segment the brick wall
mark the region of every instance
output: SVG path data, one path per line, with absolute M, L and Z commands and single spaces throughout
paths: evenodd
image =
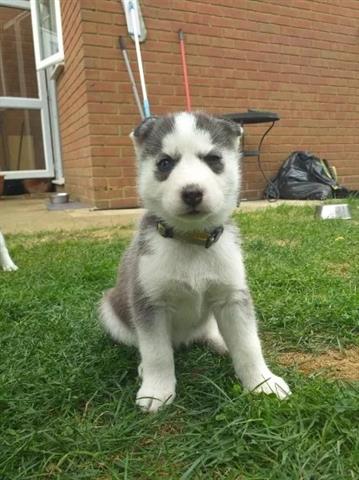
M 93 185 L 93 160 L 91 154 L 91 133 L 88 98 L 88 73 L 85 66 L 83 30 L 84 26 L 81 8 L 79 1 L 68 0 L 61 3 L 65 59 L 65 71 L 58 79 L 58 102 L 60 122 L 61 143 L 66 189 L 72 196 L 87 203 L 94 204 L 96 200 Z
M 142 47 L 148 91 L 153 113 L 158 114 L 184 109 L 185 101 L 177 32 L 180 27 L 185 31 L 187 58 L 193 107 L 215 113 L 228 113 L 255 108 L 277 112 L 281 119 L 264 142 L 262 159 L 263 168 L 268 176 L 274 173 L 290 152 L 297 149 L 308 149 L 332 162 L 337 168 L 342 183 L 351 188 L 359 189 L 359 143 L 356 131 L 359 125 L 359 41 L 358 37 L 359 3 L 355 0 L 199 0 L 141 0 L 141 6 L 149 36 Z M 96 203 L 100 208 L 137 206 L 134 157 L 128 134 L 139 120 L 126 70 L 118 48 L 118 35 L 126 35 L 129 53 L 134 69 L 136 65 L 133 42 L 128 39 L 121 2 L 116 0 L 81 0 L 77 2 L 62 2 L 65 45 L 66 69 L 59 83 L 60 106 L 66 181 L 73 194 Z M 247 158 L 243 167 L 243 198 L 261 198 L 265 183 L 254 158 Z M 246 127 L 246 147 L 253 150 L 266 126 Z

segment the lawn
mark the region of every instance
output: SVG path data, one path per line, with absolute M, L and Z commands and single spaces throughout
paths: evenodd
M 198 346 L 176 352 L 178 384 L 176 403 L 155 415 L 146 415 L 135 409 L 134 398 L 138 388 L 136 351 L 112 344 L 96 323 L 96 305 L 104 289 L 113 285 L 118 261 L 130 239 L 130 232 L 119 228 L 65 233 L 45 233 L 29 236 L 8 236 L 9 249 L 20 268 L 18 272 L 0 274 L 0 443 L 0 480 L 50 479 L 73 480 L 147 479 L 312 480 L 343 480 L 359 478 L 359 383 L 331 378 L 319 369 L 303 375 L 296 366 L 278 365 L 279 354 L 287 351 L 316 353 L 334 349 L 343 350 L 358 346 L 359 306 L 359 202 L 352 202 L 352 221 L 320 221 L 314 219 L 312 207 L 280 207 L 252 213 L 241 213 L 234 218 L 241 228 L 250 284 L 254 297 L 267 357 L 273 369 L 284 377 L 292 387 L 293 396 L 287 401 L 244 393 L 235 378 L 230 361 Z

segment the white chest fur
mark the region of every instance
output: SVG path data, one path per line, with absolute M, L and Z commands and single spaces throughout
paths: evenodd
M 148 238 L 153 254 L 141 256 L 139 263 L 139 278 L 146 295 L 153 300 L 163 302 L 193 302 L 189 301 L 202 302 L 209 288 L 215 285 L 232 290 L 245 287 L 246 283 L 242 257 L 234 232 L 225 230 L 219 241 L 208 249 L 178 240 L 160 237 L 156 232 Z

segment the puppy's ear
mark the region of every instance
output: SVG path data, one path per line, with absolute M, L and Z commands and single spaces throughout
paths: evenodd
M 244 131 L 241 125 L 233 121 L 221 118 L 216 118 L 216 120 L 220 126 L 220 130 L 222 130 L 227 138 L 231 138 L 233 141 L 233 145 L 236 150 L 239 150 L 241 142 L 242 134 L 243 136 Z
M 215 119 L 220 123 L 227 133 L 236 137 L 241 137 L 243 134 L 243 129 L 241 125 L 233 121 L 225 119 L 219 118 Z
M 152 116 L 145 119 L 130 133 L 130 137 L 132 140 L 135 146 L 141 146 L 148 137 L 152 130 L 158 119 L 158 117 Z

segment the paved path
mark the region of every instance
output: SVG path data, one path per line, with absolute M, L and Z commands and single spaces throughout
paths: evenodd
M 49 211 L 47 208 L 48 198 L 43 198 L 39 199 L 29 198 L 2 197 L 0 200 L 0 229 L 4 234 L 9 233 L 17 233 L 21 232 L 28 233 L 53 230 L 75 230 L 88 228 L 114 226 L 134 226 L 142 214 L 143 209 L 99 210 L 88 208 L 72 210 Z M 284 203 L 295 204 L 309 204 L 314 202 L 308 202 L 286 201 L 281 200 L 277 202 L 257 201 L 241 203 L 240 210 L 244 211 L 270 207 L 276 207 Z

